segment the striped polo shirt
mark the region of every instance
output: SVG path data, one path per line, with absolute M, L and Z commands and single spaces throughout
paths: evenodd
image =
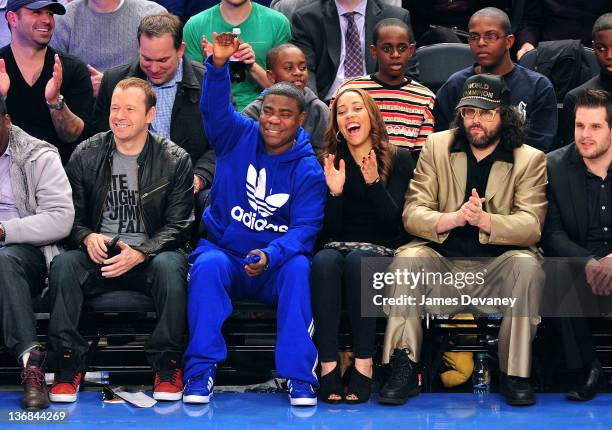
M 347 88 L 359 88 L 367 91 L 375 101 L 380 110 L 389 135 L 390 142 L 395 145 L 405 147 L 413 151 L 419 151 L 434 129 L 434 121 L 433 112 L 435 96 L 427 87 L 409 78 L 401 85 L 393 86 L 383 83 L 372 74 L 347 81 L 338 88 L 336 95 Z

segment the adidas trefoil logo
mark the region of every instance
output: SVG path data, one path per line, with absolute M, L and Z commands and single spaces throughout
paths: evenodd
M 251 230 L 260 231 L 268 230 L 281 233 L 288 232 L 288 225 L 276 225 L 267 221 L 267 218 L 271 216 L 289 200 L 290 195 L 285 193 L 271 194 L 266 197 L 266 187 L 267 183 L 266 169 L 262 168 L 258 173 L 254 165 L 249 165 L 247 172 L 246 185 L 246 192 L 249 205 L 254 212 L 245 210 L 239 206 L 232 207 L 231 214 L 232 218 L 241 223 Z
M 276 194 L 272 194 L 266 197 L 266 171 L 264 167 L 258 173 L 253 165 L 249 165 L 247 173 L 246 184 L 247 196 L 250 206 L 259 214 L 265 218 L 273 214 L 274 212 L 285 204 L 289 198 L 289 194 L 282 193 Z

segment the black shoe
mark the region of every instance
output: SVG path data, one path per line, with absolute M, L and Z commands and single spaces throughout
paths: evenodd
M 335 404 L 341 403 L 344 399 L 344 391 L 340 371 L 340 364 L 336 362 L 336 367 L 330 372 L 320 377 L 320 387 L 318 393 L 319 397 L 326 403 Z M 340 397 L 337 399 L 331 399 L 332 395 Z
M 389 379 L 379 393 L 379 402 L 384 404 L 401 405 L 405 403 L 409 397 L 417 396 L 420 392 L 420 388 L 418 380 L 418 376 L 420 368 L 419 364 L 413 362 L 409 358 L 406 350 L 395 349 L 390 360 L 391 369 L 392 369 Z
M 606 389 L 606 376 L 600 364 L 598 363 L 589 369 L 584 383 L 572 387 L 566 394 L 566 399 L 577 401 L 588 401 L 593 399 L 597 393 Z
M 30 352 L 27 364 L 21 374 L 22 381 L 24 385 L 24 390 L 21 402 L 22 408 L 29 410 L 45 409 L 49 407 L 49 399 L 45 377 L 45 352 L 39 348 L 33 348 Z
M 351 404 L 366 403 L 369 399 L 371 394 L 373 381 L 371 377 L 367 377 L 357 370 L 357 368 L 353 365 L 350 370 L 350 379 L 347 390 L 347 394 L 345 398 L 346 403 Z
M 500 371 L 500 393 L 508 404 L 514 406 L 527 406 L 532 405 L 536 402 L 532 387 L 528 379 L 515 376 L 508 375 Z

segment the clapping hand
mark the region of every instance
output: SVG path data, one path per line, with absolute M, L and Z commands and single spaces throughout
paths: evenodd
M 480 227 L 482 223 L 482 219 L 484 212 L 482 205 L 485 202 L 485 198 L 480 198 L 475 188 L 473 188 L 472 193 L 469 199 L 462 207 L 460 211 L 464 219 L 471 225 L 476 227 Z
M 339 162 L 339 167 L 337 170 L 334 164 L 335 155 L 329 153 L 325 159 L 324 166 L 324 171 L 326 182 L 331 194 L 337 196 L 342 194 L 346 178 L 345 169 L 345 162 L 341 159 Z
M 6 67 L 4 59 L 0 59 L 0 93 L 5 97 L 7 96 L 10 86 L 10 78 L 6 70 Z
M 45 89 L 45 99 L 48 103 L 53 104 L 58 103 L 59 99 L 60 91 L 63 80 L 63 70 L 61 62 L 58 54 L 55 53 L 53 70 L 52 77 L 48 82 Z
M 371 149 L 367 156 L 363 157 L 360 164 L 360 168 L 361 172 L 366 184 L 370 185 L 376 182 L 379 178 L 377 160 L 376 155 L 373 149 Z

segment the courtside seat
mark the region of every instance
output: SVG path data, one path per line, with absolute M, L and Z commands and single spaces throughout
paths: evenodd
M 452 74 L 473 64 L 474 60 L 471 53 L 469 45 L 461 43 L 441 43 L 438 44 L 420 47 L 415 52 L 414 57 L 418 63 L 419 75 L 418 81 L 435 93 L 448 79 Z

